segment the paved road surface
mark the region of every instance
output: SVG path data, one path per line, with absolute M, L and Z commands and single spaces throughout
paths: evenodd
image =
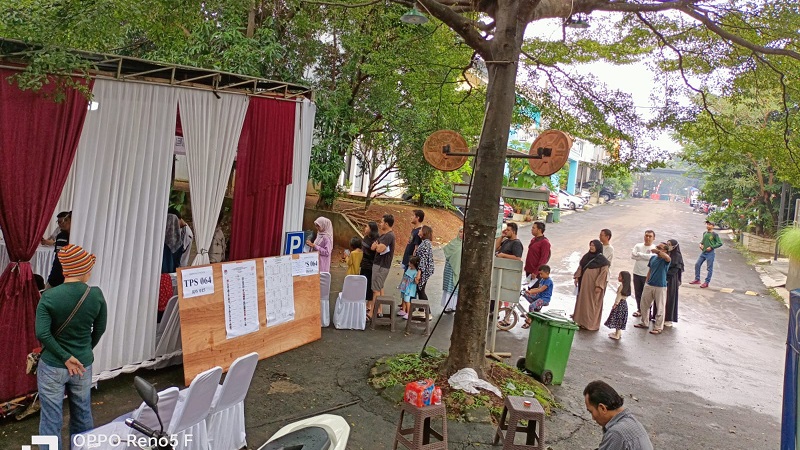
M 563 385 L 552 388 L 564 407 L 547 420 L 547 444 L 555 450 L 595 449 L 602 433 L 584 409 L 582 390 L 588 381 L 603 378 L 618 389 L 649 432 L 657 449 L 766 449 L 779 447 L 780 407 L 787 315 L 785 307 L 768 295 L 755 271 L 723 236 L 724 245 L 718 252 L 712 289 L 703 290 L 686 284 L 681 288 L 679 324 L 656 337 L 629 325 L 620 342 L 609 339 L 605 327 L 599 332 L 578 332 Z M 351 422 L 350 449 L 388 449 L 391 443 L 398 411 L 363 382 L 376 358 L 389 354 L 419 350 L 425 337 L 384 330 L 360 332 L 325 329 L 322 340 L 260 362 L 246 403 L 248 440 L 254 449 L 287 422 L 332 408 Z M 687 267 L 684 282 L 690 281 L 705 217 L 692 213 L 686 205 L 646 200 L 626 200 L 570 215 L 546 230 L 554 248 L 551 264 L 557 292 L 550 308 L 572 311 L 571 276 L 590 239 L 596 238 L 601 228 L 611 228 L 615 250 L 614 272 L 633 268 L 627 252 L 642 239 L 644 229 L 655 229 L 658 241 L 674 238 L 681 242 Z M 136 407 L 138 400 L 131 386 L 131 374 L 101 384 L 92 401 L 96 424 L 102 424 Z M 450 449 L 489 448 L 493 430 L 487 425 L 450 422 Z M 30 434 L 36 434 L 38 417 L 21 422 L 0 424 L 0 449 L 13 449 L 30 442 Z M 527 332 L 519 328 L 499 335 L 497 349 L 513 352 L 512 363 L 525 352 Z M 182 383 L 181 368 L 139 372 L 161 388 Z M 452 316 L 445 316 L 431 343 L 441 349 L 448 349 Z M 428 290 L 432 300 L 441 296 L 441 262 Z M 396 286 L 401 272 L 395 267 L 386 286 Z M 333 286 L 340 286 L 344 273 L 334 273 Z M 530 227 L 521 229 L 521 239 L 528 244 Z M 434 230 L 442 235 L 454 235 L 456 230 Z M 604 319 L 614 298 L 609 292 Z M 732 294 L 719 293 L 718 288 L 733 288 Z M 756 291 L 758 296 L 744 295 L 747 290 Z

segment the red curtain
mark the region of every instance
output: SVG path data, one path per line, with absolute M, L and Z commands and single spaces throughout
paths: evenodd
M 39 297 L 29 262 L 46 231 L 72 164 L 87 111 L 88 100 L 79 93 L 71 89 L 67 90 L 65 99 L 59 103 L 53 101 L 54 83 L 47 84 L 39 93 L 20 90 L 8 80 L 16 71 L 0 69 L 0 186 L 0 223 L 11 265 L 0 269 L 0 344 L 3 348 L 3 362 L 0 366 L 0 401 L 7 400 L 36 390 L 36 378 L 25 374 L 26 356 L 38 344 L 35 338 L 35 312 Z
M 292 164 L 294 141 L 296 104 L 292 102 L 260 98 L 251 98 L 244 123 L 237 156 L 230 252 L 230 259 L 235 260 L 280 255 L 286 186 L 292 182 Z

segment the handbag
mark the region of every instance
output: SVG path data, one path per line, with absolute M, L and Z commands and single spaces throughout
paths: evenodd
M 41 347 L 37 347 L 30 352 L 27 356 L 26 365 L 26 374 L 36 375 L 43 348 Z M 54 338 L 57 338 L 70 322 L 88 296 L 92 286 L 87 286 L 87 289 L 66 320 L 59 328 L 54 335 Z

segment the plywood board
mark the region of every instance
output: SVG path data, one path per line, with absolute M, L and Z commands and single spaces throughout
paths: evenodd
M 256 267 L 259 301 L 258 305 L 260 327 L 258 331 L 231 339 L 227 338 L 225 319 L 222 266 L 231 262 L 212 264 L 215 290 L 213 294 L 184 299 L 182 270 L 178 269 L 178 288 L 185 385 L 188 385 L 197 374 L 215 366 L 221 366 L 226 372 L 236 358 L 251 352 L 257 352 L 262 359 L 293 349 L 321 338 L 320 279 L 319 274 L 293 277 L 293 288 L 295 304 L 295 317 L 292 321 L 267 328 L 267 315 L 266 311 L 263 258 L 256 258 Z M 298 259 L 299 255 L 293 255 L 293 259 Z

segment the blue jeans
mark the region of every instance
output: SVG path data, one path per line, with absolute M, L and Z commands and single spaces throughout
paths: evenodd
M 713 271 L 713 267 L 715 256 L 714 250 L 713 250 L 709 252 L 703 252 L 699 257 L 695 265 L 695 280 L 700 280 L 700 274 L 703 262 L 707 262 L 707 276 L 704 283 L 710 283 L 712 277 Z
M 86 372 L 82 375 L 76 375 L 70 376 L 66 368 L 53 367 L 40 360 L 37 372 L 38 391 L 41 404 L 39 434 L 58 436 L 60 442 L 63 423 L 63 401 L 66 390 L 68 396 L 70 417 L 69 426 L 70 436 L 94 429 L 91 405 L 92 371 L 90 366 L 86 367 Z M 60 448 L 70 448 L 61 445 Z

